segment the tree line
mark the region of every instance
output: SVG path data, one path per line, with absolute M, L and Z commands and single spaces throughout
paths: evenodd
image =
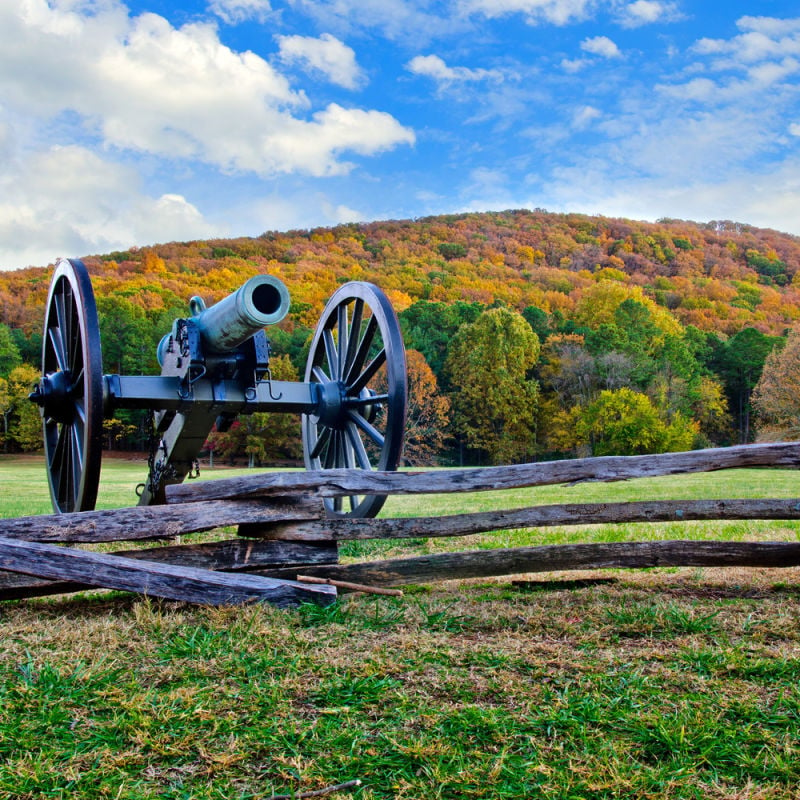
M 157 373 L 156 345 L 176 317 L 187 314 L 187 299 L 197 293 L 216 303 L 252 275 L 265 271 L 283 279 L 293 301 L 288 319 L 268 331 L 274 350 L 273 376 L 293 381 L 303 374 L 307 344 L 326 299 L 346 280 L 371 280 L 386 290 L 398 312 L 408 352 L 411 405 L 406 456 L 410 463 L 484 464 L 589 454 L 654 452 L 751 441 L 757 436 L 796 436 L 791 400 L 798 392 L 779 392 L 777 386 L 793 386 L 794 331 L 800 318 L 800 239 L 727 221 L 701 225 L 670 219 L 654 224 L 533 210 L 461 215 L 266 234 L 254 239 L 177 243 L 86 258 L 97 296 L 105 373 Z M 40 440 L 38 413 L 25 399 L 38 375 L 42 317 L 49 283 L 49 270 L 32 268 L 0 274 L 0 408 L 3 412 L 2 449 L 35 450 Z M 251 463 L 294 462 L 300 457 L 299 422 L 285 414 L 242 417 L 225 433 L 214 433 L 207 444 L 211 458 Z M 141 415 L 120 412 L 104 426 L 109 448 L 144 448 L 149 428 Z

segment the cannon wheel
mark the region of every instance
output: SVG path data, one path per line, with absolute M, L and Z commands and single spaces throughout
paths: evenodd
M 407 396 L 405 351 L 398 321 L 390 302 L 379 288 L 369 283 L 354 282 L 343 285 L 330 299 L 317 326 L 308 357 L 305 381 L 318 384 L 319 414 L 303 415 L 302 428 L 305 465 L 310 470 L 350 468 L 396 471 L 401 456 L 405 426 Z M 384 504 L 385 495 L 355 495 L 325 501 L 330 515 L 365 518 L 375 516 Z
M 56 512 L 91 511 L 95 505 L 100 476 L 103 414 L 102 362 L 97 311 L 88 271 L 82 261 L 75 259 L 60 259 L 57 263 L 47 300 L 42 357 L 42 380 L 31 398 L 41 405 L 44 434 L 44 444 L 52 502 Z

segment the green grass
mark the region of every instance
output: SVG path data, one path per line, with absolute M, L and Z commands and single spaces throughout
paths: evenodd
M 480 798 L 588 798 L 796 798 L 800 779 L 800 570 L 699 569 L 536 575 L 536 582 L 513 585 L 511 578 L 411 587 L 403 598 L 345 597 L 331 607 L 208 609 L 101 593 L 0 604 L 0 798 L 240 799 L 308 791 L 360 777 L 361 788 L 328 796 L 409 800 Z M 431 513 L 450 513 L 535 503 L 662 498 L 797 496 L 797 473 L 787 470 L 746 471 L 614 484 L 592 484 L 425 500 Z M 525 531 L 446 541 L 372 545 L 367 557 L 461 547 L 683 536 L 796 540 L 797 523 L 762 523 L 606 526 Z M 30 459 L 0 459 L 0 516 L 50 511 L 42 463 Z M 145 465 L 105 460 L 100 505 L 130 505 Z M 397 497 L 386 505 L 389 516 L 415 513 L 413 500 Z M 613 578 L 594 583 L 574 578 Z

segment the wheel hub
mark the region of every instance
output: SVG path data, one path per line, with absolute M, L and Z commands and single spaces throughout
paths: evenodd
M 342 381 L 329 381 L 317 385 L 318 397 L 318 411 L 317 416 L 320 424 L 335 429 L 343 429 L 346 418 L 344 401 L 346 396 L 346 390 Z
M 75 390 L 69 370 L 58 370 L 60 371 L 43 376 L 28 398 L 40 407 L 43 416 L 60 423 L 70 423 L 74 417 L 74 404 Z

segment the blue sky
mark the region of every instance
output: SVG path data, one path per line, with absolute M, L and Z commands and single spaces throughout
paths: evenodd
M 77 256 L 173 240 L 261 234 L 265 231 L 473 210 L 540 208 L 652 220 L 667 216 L 696 220 L 729 219 L 800 234 L 800 19 L 795 2 L 691 2 L 684 0 L 127 0 L 0 0 L 0 269 L 51 263 L 57 256 Z

